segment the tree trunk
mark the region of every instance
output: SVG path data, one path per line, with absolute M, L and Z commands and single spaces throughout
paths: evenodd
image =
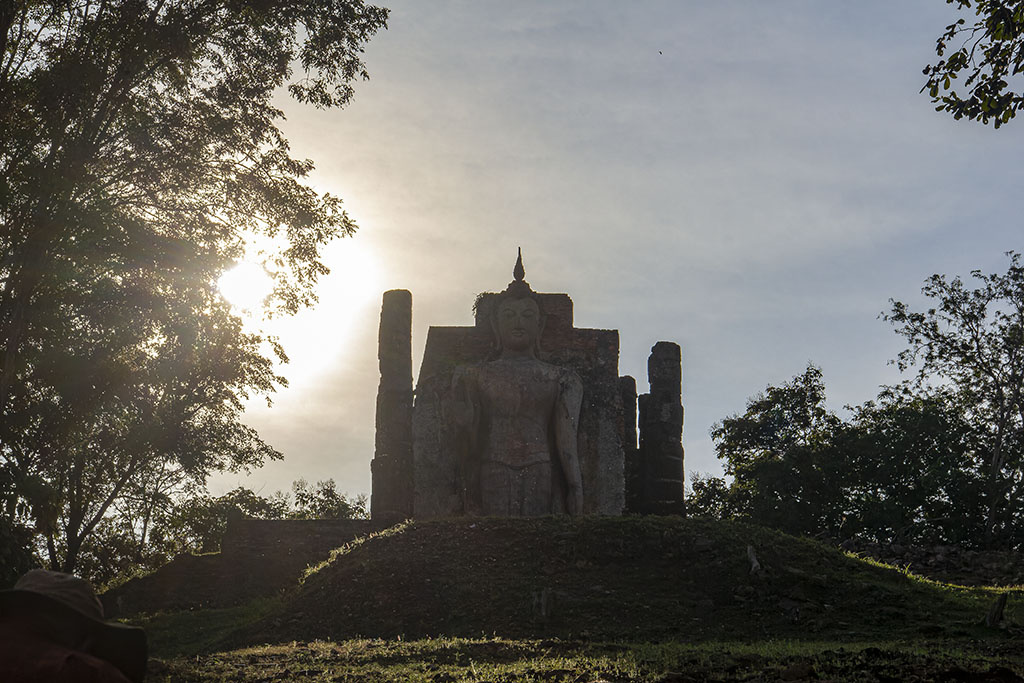
M 70 535 L 67 539 L 67 545 L 65 557 L 60 570 L 69 574 L 74 573 L 78 560 L 82 544 L 82 538 Z
M 988 500 L 985 523 L 985 546 L 989 549 L 995 549 L 997 544 L 996 533 L 1000 504 L 1004 500 L 1002 483 L 1005 460 L 1004 446 L 1007 418 L 1006 411 L 1001 410 L 996 428 L 996 441 L 993 448 L 988 476 Z

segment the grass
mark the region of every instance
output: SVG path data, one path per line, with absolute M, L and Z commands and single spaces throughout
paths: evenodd
M 310 573 L 277 613 L 240 630 L 225 644 L 235 646 L 298 640 L 378 637 L 488 636 L 641 641 L 656 639 L 718 640 L 775 638 L 861 640 L 972 635 L 994 597 L 992 591 L 937 583 L 815 543 L 754 526 L 674 518 L 626 517 L 618 518 L 511 520 L 489 519 L 412 522 L 346 546 Z M 754 548 L 763 570 L 751 576 L 747 547 Z
M 819 678 L 838 681 L 957 680 L 1013 680 L 1023 666 L 1017 646 L 998 653 L 977 649 L 973 651 L 944 651 L 942 644 L 850 643 L 838 647 L 832 642 L 772 641 L 753 643 L 587 643 L 553 640 L 467 639 L 438 638 L 412 641 L 360 639 L 336 642 L 314 641 L 247 648 L 195 658 L 180 658 L 156 664 L 147 681 L 405 681 L 431 683 L 530 681 L 544 682 L 617 681 L 621 682 L 791 680 Z
M 673 518 L 618 518 L 510 520 L 470 519 L 406 523 L 338 549 L 327 562 L 312 568 L 290 594 L 233 608 L 148 616 L 144 621 L 155 658 L 152 681 L 241 681 L 300 680 L 525 681 L 850 680 L 1018 680 L 1023 668 L 1021 589 L 969 588 L 922 579 L 912 573 L 755 526 Z M 1002 630 L 980 625 L 990 605 L 1002 590 L 1011 593 Z M 763 569 L 751 575 L 747 547 L 753 548 Z
M 280 608 L 282 597 L 256 599 L 237 607 L 182 611 L 138 616 L 133 623 L 146 629 L 150 652 L 159 657 L 166 658 L 194 656 L 215 651 L 222 640 L 241 625 L 265 618 Z
M 347 543 L 331 551 L 327 559 L 316 564 L 308 566 L 299 578 L 299 585 L 304 584 L 307 578 L 316 574 L 327 567 L 338 558 L 353 551 L 369 539 L 384 538 L 404 532 L 411 522 L 408 520 L 382 530 L 358 537 Z

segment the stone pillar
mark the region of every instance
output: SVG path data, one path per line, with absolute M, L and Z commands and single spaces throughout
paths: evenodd
M 413 401 L 411 340 L 412 306 L 411 292 L 404 290 L 389 290 L 383 295 L 379 334 L 379 358 L 380 378 L 376 406 L 375 454 L 371 466 L 372 483 L 371 504 L 371 519 L 385 523 L 398 522 L 412 515 L 412 413 Z
M 682 439 L 683 409 L 681 401 L 681 349 L 676 343 L 660 341 L 653 347 L 648 363 L 650 394 L 640 397 L 640 452 L 642 487 L 640 506 L 642 512 L 658 514 L 681 514 L 683 510 L 684 472 Z
M 642 488 L 641 467 L 638 446 L 637 417 L 638 401 L 635 378 L 627 375 L 619 378 L 619 388 L 622 401 L 624 430 L 623 437 L 625 500 L 625 512 L 636 512 L 640 511 L 639 502 Z

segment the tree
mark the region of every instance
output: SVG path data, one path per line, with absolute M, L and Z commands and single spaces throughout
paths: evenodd
M 913 381 L 916 391 L 927 392 L 944 385 L 954 392 L 973 433 L 976 451 L 987 461 L 982 471 L 985 484 L 985 538 L 990 545 L 1006 544 L 1014 534 L 1014 501 L 1021 499 L 1024 457 L 1024 268 L 1017 253 L 1009 252 L 1010 264 L 1006 274 L 985 274 L 976 269 L 971 275 L 980 285 L 971 290 L 957 276 L 950 280 L 937 274 L 928 279 L 921 291 L 934 301 L 934 307 L 922 312 L 914 312 L 904 303 L 891 300 L 891 311 L 883 315 L 908 342 L 908 348 L 900 353 L 896 362 L 902 372 L 916 366 L 917 374 Z
M 32 551 L 32 535 L 30 530 L 24 527 L 14 525 L 4 518 L 0 518 L 0 590 L 11 588 L 20 576 L 29 570 L 38 565 Z
M 739 516 L 732 504 L 733 500 L 732 491 L 727 483 L 723 478 L 700 472 L 693 472 L 690 476 L 690 484 L 687 488 L 685 497 L 686 511 L 687 516 L 696 517 L 705 517 L 721 520 L 732 519 Z
M 292 483 L 292 493 L 294 500 L 294 508 L 287 516 L 294 519 L 368 519 L 367 498 L 364 493 L 352 499 L 337 491 L 334 479 L 319 481 L 314 485 L 310 485 L 305 479 L 301 478 Z
M 1024 105 L 1024 94 L 1019 81 L 1011 84 L 1010 79 L 1024 72 L 1024 2 L 996 0 L 974 0 L 974 11 L 977 19 L 970 24 L 963 17 L 949 25 L 937 40 L 935 51 L 940 60 L 922 70 L 927 79 L 922 91 L 927 90 L 938 111 L 948 111 L 958 120 L 965 117 L 986 124 L 991 121 L 996 129 L 1011 120 Z M 956 4 L 960 10 L 972 8 L 972 0 L 946 0 L 948 4 Z M 959 91 L 954 87 L 955 79 L 966 73 L 963 83 L 964 91 Z
M 688 512 L 723 519 L 738 518 L 771 526 L 788 532 L 841 540 L 854 537 L 879 542 L 919 542 L 976 545 L 984 525 L 984 485 L 977 467 L 981 446 L 956 392 L 939 388 L 925 395 L 907 386 L 883 389 L 877 398 L 853 409 L 853 418 L 844 422 L 824 407 L 825 389 L 820 369 L 812 366 L 780 388 L 771 386 L 748 402 L 745 414 L 725 419 L 712 430 L 718 456 L 726 461 L 726 472 L 734 478 L 731 484 L 717 477 L 694 477 Z
M 830 448 L 833 434 L 841 425 L 840 420 L 824 407 L 825 389 L 820 368 L 809 364 L 804 373 L 779 387 L 769 386 L 763 393 L 749 399 L 745 413 L 726 418 L 712 428 L 717 456 L 725 462 L 726 474 L 734 477 L 724 509 L 734 510 L 737 515 L 795 534 L 837 533 L 843 521 L 841 483 L 844 478 L 844 462 L 835 456 Z M 703 486 L 709 494 L 722 487 L 713 484 Z
M 116 502 L 163 476 L 201 483 L 212 470 L 253 467 L 279 454 L 239 421 L 245 397 L 270 393 L 285 380 L 275 373 L 271 355 L 287 360 L 274 339 L 246 330 L 217 291 L 216 281 L 255 241 L 263 244 L 262 260 L 276 282 L 267 310 L 285 315 L 315 301 L 316 278 L 328 271 L 319 257 L 323 244 L 356 228 L 336 197 L 318 194 L 302 182 L 313 163 L 292 158 L 278 124 L 283 115 L 271 99 L 282 86 L 298 101 L 318 107 L 343 106 L 353 95 L 353 80 L 366 75 L 361 55 L 364 43 L 386 24 L 387 11 L 356 0 L 124 0 L 0 3 L 0 484 L 0 513 L 12 523 L 31 522 L 44 538 L 51 566 L 73 570 L 82 547 Z
M 364 519 L 368 517 L 365 496 L 349 497 L 337 491 L 334 479 L 319 481 L 312 485 L 301 478 L 293 482 L 290 493 L 277 491 L 267 497 L 242 486 L 216 498 L 200 487 L 192 484 L 174 496 L 126 497 L 99 524 L 83 545 L 78 572 L 100 586 L 109 585 L 159 568 L 178 555 L 219 552 L 230 515 L 237 514 L 256 519 Z
M 921 543 L 946 543 L 967 546 L 976 545 L 984 526 L 984 486 L 976 467 L 978 456 L 974 434 L 955 393 L 941 389 L 923 395 L 904 387 L 884 388 L 876 401 L 869 401 L 855 408 L 852 419 L 836 432 L 832 447 L 838 457 L 848 464 L 843 485 L 844 535 L 878 542 Z
M 1018 549 L 1024 544 L 1024 270 L 1018 254 L 1009 251 L 1010 264 L 1006 274 L 971 273 L 978 286 L 970 288 L 959 278 L 932 275 L 922 290 L 935 306 L 920 313 L 893 299 L 890 312 L 882 314 L 909 343 L 895 361 L 901 371 L 915 370 L 913 378 L 897 386 L 884 388 L 877 398 L 853 409 L 852 419 L 844 422 L 824 408 L 825 389 L 820 370 L 811 366 L 790 382 L 751 398 L 744 414 L 728 417 L 712 429 L 716 450 L 733 482 L 713 478 L 693 482 L 694 508 L 707 514 L 748 518 L 792 533 L 823 534 L 836 538 L 855 536 L 878 541 L 937 542 Z

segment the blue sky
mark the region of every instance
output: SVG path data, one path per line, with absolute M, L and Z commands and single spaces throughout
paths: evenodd
M 923 305 L 919 289 L 928 275 L 1006 270 L 1005 250 L 1021 250 L 1019 220 L 1024 208 L 1018 173 L 1024 120 L 998 130 L 938 114 L 920 89 L 938 34 L 957 14 L 941 0 L 815 2 L 413 2 L 391 2 L 390 28 L 370 42 L 365 56 L 372 80 L 359 85 L 354 103 L 343 111 L 310 111 L 282 101 L 294 154 L 316 161 L 315 187 L 339 195 L 362 229 L 328 249 L 333 273 L 322 282 L 320 306 L 276 327 L 292 357 L 289 388 L 276 394 L 273 409 L 254 401 L 246 419 L 286 456 L 249 477 L 218 476 L 215 491 L 240 483 L 268 493 L 298 478 L 334 478 L 345 492 L 369 492 L 377 370 L 376 337 L 381 293 L 395 287 L 413 291 L 415 373 L 429 325 L 469 325 L 475 293 L 502 288 L 509 281 L 517 247 L 522 246 L 528 279 L 538 291 L 567 292 L 574 298 L 577 326 L 620 329 L 620 374 L 632 374 L 644 388 L 647 356 L 655 341 L 674 340 L 683 346 L 686 466 L 689 471 L 720 472 L 708 431 L 714 422 L 744 409 L 747 397 L 799 374 L 810 360 L 822 367 L 832 408 L 866 401 L 899 375 L 888 363 L 903 346 L 879 315 L 890 297 Z

